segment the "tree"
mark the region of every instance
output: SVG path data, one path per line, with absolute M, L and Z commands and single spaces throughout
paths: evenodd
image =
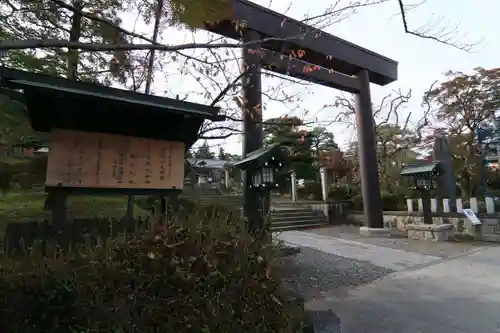
M 500 68 L 495 68 L 487 70 L 482 68 L 476 68 L 472 74 L 451 71 L 446 74 L 446 80 L 431 90 L 427 92 L 425 97 L 433 104 L 437 107 L 436 115 L 438 121 L 446 123 L 451 132 L 458 133 L 470 132 L 473 136 L 480 124 L 492 121 L 495 117 L 495 112 L 500 110 Z
M 218 158 L 220 160 L 225 160 L 227 159 L 227 155 L 226 155 L 223 147 L 219 147 Z
M 194 154 L 194 157 L 197 159 L 215 159 L 215 155 L 214 153 L 210 151 L 210 147 L 208 144 L 207 140 L 205 140 L 202 145 L 198 147 L 198 148 Z
M 472 74 L 451 71 L 446 74 L 446 80 L 429 90 L 424 96 L 424 102 L 435 107 L 435 115 L 439 123 L 446 126 L 445 131 L 451 142 L 454 156 L 454 169 L 464 195 L 470 196 L 474 194 L 482 166 L 482 156 L 478 155 L 476 132 L 481 125 L 490 123 L 494 120 L 496 111 L 500 110 L 500 68 L 487 69 L 476 68 Z
M 69 3 L 61 0 L 41 1 L 12 0 L 0 7 L 2 26 L 0 33 L 0 41 L 20 39 L 64 39 L 74 42 L 127 43 L 129 36 L 121 33 L 116 25 L 120 24 L 119 13 L 123 11 L 125 2 L 104 0 L 75 0 Z M 115 81 L 125 83 L 129 77 L 127 73 L 134 68 L 131 64 L 138 65 L 135 60 L 136 54 L 118 50 L 106 52 L 80 52 L 76 49 L 71 48 L 67 50 L 55 48 L 37 52 L 33 49 L 17 49 L 0 53 L 0 64 L 11 67 L 84 81 L 97 82 L 108 85 Z M 32 131 L 22 105 L 23 98 L 12 98 L 12 92 L 2 89 L 0 95 L 0 145 L 9 146 L 47 141 L 47 135 Z
M 406 93 L 399 91 L 389 94 L 383 97 L 379 104 L 372 105 L 375 124 L 377 149 L 377 153 L 381 186 L 381 190 L 394 193 L 402 190 L 404 188 L 399 185 L 399 172 L 403 164 L 414 161 L 417 155 L 414 149 L 418 147 L 423 141 L 423 129 L 427 124 L 427 119 L 431 110 L 423 110 L 420 115 L 422 117 L 414 124 L 409 123 L 413 113 L 403 116 L 402 111 L 411 97 L 411 90 Z M 338 116 L 337 120 L 354 127 L 355 125 L 355 103 L 353 99 L 348 97 L 343 96 L 336 99 L 334 105 L 341 110 Z M 358 184 L 360 180 L 359 167 L 358 142 L 352 142 L 349 148 L 346 152 L 350 172 L 347 175 L 351 182 Z
M 11 147 L 19 145 L 29 145 L 43 139 L 42 135 L 38 135 L 33 131 L 25 114 L 25 106 L 21 103 L 12 99 L 7 95 L 0 94 L 0 147 L 8 149 Z
M 10 0 L 6 6 L 2 6 L 2 29 L 0 40 L 65 40 L 69 43 L 97 43 L 105 45 L 128 44 L 131 36 L 123 33 L 120 28 L 121 22 L 119 15 L 125 8 L 127 1 L 105 0 L 73 0 L 69 2 L 62 0 L 52 0 L 48 1 L 36 0 L 29 1 L 23 0 Z M 59 76 L 65 76 L 72 79 L 110 84 L 114 79 L 119 78 L 122 83 L 126 80 L 125 73 L 130 65 L 127 51 L 113 49 L 103 52 L 80 52 L 77 47 L 66 50 L 61 48 L 46 48 L 41 54 L 36 52 L 33 47 L 23 49 L 13 49 L 8 52 L 3 52 L 0 59 L 4 65 Z
M 15 0 L 8 3 L 10 11 L 8 15 L 2 16 L 3 26 L 0 36 L 0 40 L 4 40 L 20 38 L 25 39 L 34 38 L 65 39 L 71 43 L 88 42 L 96 42 L 104 44 L 125 44 L 130 42 L 131 36 L 124 34 L 120 27 L 119 13 L 125 9 L 125 1 L 93 0 L 74 0 L 69 3 L 61 0 L 42 1 L 38 0 L 33 1 Z M 123 84 L 131 83 L 131 89 L 135 91 L 140 88 L 146 76 L 141 74 L 137 75 L 135 66 L 140 66 L 145 73 L 143 58 L 140 54 L 118 50 L 97 53 L 81 52 L 76 48 L 71 47 L 67 50 L 57 49 L 46 49 L 43 53 L 35 52 L 31 49 L 22 49 L 1 53 L 0 58 L 2 64 L 17 68 L 63 77 L 74 80 L 96 82 L 109 86 L 113 81 Z M 15 126 L 11 123 L 2 122 L 2 132 L 13 132 L 13 129 L 25 128 L 30 137 L 37 137 L 40 141 L 40 135 L 36 135 L 29 126 L 27 117 L 18 111 L 16 119 L 21 126 Z M 17 183 L 26 185 L 30 183 L 38 182 L 38 178 L 28 173 L 20 173 L 17 178 Z M 132 216 L 133 199 L 130 195 L 126 216 Z M 11 101 L 1 110 L 3 116 L 8 115 L 4 108 L 11 109 Z
M 114 43 L 93 40 L 87 41 L 71 40 L 72 45 L 81 50 L 94 51 L 108 51 L 119 50 L 123 51 L 138 50 L 159 50 L 171 52 L 196 48 L 209 48 L 213 49 L 222 47 L 239 48 L 240 43 L 229 43 L 224 41 L 216 44 L 205 43 L 201 44 L 191 43 L 180 45 L 167 45 L 156 42 L 139 34 L 129 31 L 121 27 L 121 23 L 102 19 L 118 6 L 123 6 L 129 1 L 105 0 L 74 0 L 68 3 L 63 0 L 51 0 L 48 4 L 41 0 L 28 1 L 18 0 L 8 2 L 2 9 L 4 17 L 9 18 L 15 14 L 34 8 L 48 16 L 52 15 L 54 23 L 49 24 L 46 36 L 36 33 L 24 36 L 17 34 L 13 35 L 15 39 L 11 41 L 2 43 L 0 50 L 14 50 L 38 48 L 63 48 L 68 46 L 68 40 L 52 33 L 51 29 L 59 29 L 59 18 L 58 9 L 65 8 L 74 12 L 76 19 L 88 19 L 107 24 L 111 23 L 121 31 L 147 44 L 133 43 L 123 43 L 119 40 L 114 40 Z M 229 0 L 194 1 L 190 0 L 159 0 L 163 3 L 167 10 L 166 20 L 171 24 L 180 25 L 193 29 L 199 28 L 206 22 L 213 22 L 231 18 L 231 8 Z M 405 33 L 422 38 L 429 39 L 464 50 L 469 50 L 475 45 L 468 43 L 462 43 L 452 38 L 453 30 L 440 26 L 439 22 L 434 22 L 415 29 L 410 28 L 407 18 L 408 12 L 418 6 L 413 4 L 409 5 L 402 0 L 397 1 L 402 21 L 402 27 Z M 333 24 L 360 9 L 388 2 L 389 0 L 366 0 L 349 3 L 343 7 L 336 5 L 330 6 L 321 14 L 306 18 L 304 21 L 312 25 L 317 24 L 323 27 Z M 137 2 L 131 1 L 146 18 L 155 16 L 150 14 L 158 2 L 153 0 Z M 94 1 L 99 4 L 96 11 L 83 12 L 83 8 L 90 1 Z M 71 18 L 65 15 L 65 21 Z
M 318 153 L 324 151 L 332 151 L 340 149 L 334 139 L 334 133 L 330 132 L 324 127 L 315 127 L 310 133 L 312 143 L 312 147 L 314 151 Z
M 325 127 L 317 126 L 307 133 L 308 138 L 311 143 L 311 148 L 313 152 L 316 166 L 320 166 L 325 161 L 325 157 L 330 162 L 329 169 L 332 173 L 333 179 L 331 180 L 335 183 L 337 179 L 341 178 L 345 170 L 339 165 L 343 163 L 334 163 L 336 171 L 333 171 L 333 160 L 337 160 L 338 156 L 331 156 L 340 150 L 337 144 L 334 140 L 334 136 L 333 133 L 329 132 Z M 315 178 L 319 181 L 320 179 L 320 175 L 318 171 Z M 340 160 L 334 162 L 341 162 Z
M 301 129 L 304 125 L 303 120 L 297 117 L 282 117 L 278 118 L 272 118 L 265 121 L 263 125 L 265 141 L 266 145 L 277 143 L 281 143 L 286 151 L 290 161 L 289 169 L 294 169 L 299 179 L 314 180 L 317 178 L 317 168 L 314 164 L 315 158 L 311 149 L 312 142 L 310 133 L 306 130 Z M 288 187 L 288 183 L 287 178 L 284 173 L 279 179 L 279 183 L 283 186 Z
M 234 52 L 242 46 L 239 42 L 230 42 L 226 39 L 212 36 L 202 42 L 195 40 L 176 45 L 167 45 L 156 39 L 157 32 L 168 26 L 176 26 L 192 30 L 202 26 L 204 22 L 212 22 L 231 18 L 231 7 L 228 0 L 212 0 L 208 1 L 194 0 L 48 0 L 9 0 L 0 10 L 2 29 L 0 33 L 0 50 L 5 51 L 0 55 L 2 63 L 17 68 L 22 68 L 71 77 L 75 75 L 78 79 L 109 84 L 117 80 L 123 84 L 130 80 L 129 70 L 136 66 L 144 66 L 142 55 L 134 59 L 137 54 L 146 53 L 153 55 L 155 50 L 169 53 L 156 63 L 162 66 L 168 61 L 175 63 L 184 76 L 191 76 L 200 86 L 196 94 L 206 100 L 211 99 L 213 104 L 221 104 L 228 121 L 223 123 L 206 123 L 200 132 L 200 138 L 223 139 L 240 132 L 234 122 L 241 122 L 241 108 L 237 106 L 240 87 L 239 80 L 244 73 L 230 69 L 241 56 Z M 326 8 L 319 14 L 307 17 L 302 22 L 323 29 L 344 19 L 358 10 L 390 1 L 388 0 L 362 0 L 350 2 L 345 6 L 335 4 Z M 453 41 L 448 31 L 437 26 L 413 29 L 407 24 L 406 13 L 415 7 L 398 0 L 399 7 L 405 32 L 424 38 L 431 39 L 466 50 L 472 45 Z M 120 19 L 122 13 L 139 15 L 147 26 L 157 15 L 158 9 L 165 14 L 155 27 L 153 39 L 126 27 Z M 284 93 L 284 85 L 280 84 L 262 93 L 270 98 L 290 103 L 294 100 L 299 101 L 301 97 Z M 282 75 L 266 72 L 268 76 L 283 78 Z M 287 82 L 297 84 L 297 80 L 287 78 Z M 194 93 L 189 91 L 182 99 Z
M 179 66 L 179 71 L 201 85 L 197 96 L 205 100 L 212 100 L 211 104 L 221 106 L 229 121 L 221 123 L 205 123 L 200 133 L 200 138 L 226 138 L 236 133 L 241 133 L 235 124 L 241 121 L 240 79 L 245 72 L 235 71 L 229 64 L 239 60 L 240 55 L 235 52 L 243 45 L 238 42 L 230 42 L 223 38 L 210 37 L 201 43 L 196 41 L 175 45 L 168 45 L 124 27 L 119 18 L 124 12 L 140 14 L 146 25 L 156 16 L 157 8 L 164 6 L 160 28 L 167 26 L 181 26 L 193 30 L 205 22 L 212 22 L 230 17 L 230 7 L 227 0 L 194 1 L 190 0 L 147 0 L 143 1 L 131 0 L 122 1 L 112 0 L 12 0 L 0 7 L 0 18 L 2 25 L 0 32 L 0 52 L 0 60 L 4 65 L 105 84 L 117 83 L 122 86 L 130 86 L 130 81 L 139 81 L 152 75 L 151 71 L 133 71 L 136 67 L 145 68 L 146 59 L 154 58 L 145 56 L 155 50 L 167 52 L 157 63 L 160 67 L 170 60 Z M 303 21 L 313 26 L 324 28 L 341 20 L 358 9 L 388 1 L 364 0 L 350 3 L 344 7 L 333 5 L 314 17 L 307 17 Z M 441 36 L 422 33 L 409 27 L 406 20 L 406 13 L 410 8 L 399 0 L 404 30 L 420 37 L 429 38 L 461 48 L 466 49 L 465 45 L 461 45 Z M 283 94 L 283 85 L 279 84 L 262 94 L 285 103 L 300 101 L 300 97 Z M 160 68 L 165 77 L 169 76 L 165 68 Z M 194 92 L 189 92 L 179 98 L 184 99 Z M 296 84 L 296 80 L 287 79 L 291 83 Z M 266 74 L 282 78 L 282 75 Z
M 395 124 L 385 124 L 377 127 L 377 148 L 381 188 L 384 191 L 391 193 L 401 192 L 404 187 L 400 182 L 400 173 L 402 168 L 405 164 L 409 164 L 415 161 L 418 155 L 414 150 L 419 141 L 414 131 L 408 128 L 405 129 Z

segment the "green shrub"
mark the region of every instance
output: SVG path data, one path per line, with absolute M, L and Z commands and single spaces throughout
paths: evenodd
M 381 199 L 382 209 L 385 211 L 392 211 L 405 210 L 405 200 L 403 196 L 385 192 L 381 193 Z M 351 199 L 353 206 L 353 210 L 363 210 L 363 198 L 360 194 L 355 196 Z
M 277 251 L 272 245 L 259 242 L 247 232 L 243 222 L 236 218 L 228 220 L 220 209 L 213 219 L 200 214 L 192 214 L 182 221 L 182 227 L 171 224 L 162 226 L 153 232 L 142 231 L 125 240 L 108 242 L 106 246 L 90 248 L 58 258 L 28 257 L 22 261 L 10 262 L 4 258 L 0 264 L 0 333 L 127 332 L 159 332 L 195 333 L 214 332 L 297 333 L 302 322 L 303 311 L 282 287 L 277 262 Z
M 12 166 L 9 164 L 0 161 L 0 195 L 3 194 L 7 193 L 10 189 L 12 185 Z
M 240 213 L 240 209 L 238 206 L 212 203 L 205 204 L 200 204 L 196 206 L 196 211 L 197 209 L 199 215 L 202 214 L 206 218 L 213 219 L 217 219 L 226 218 L 230 217 L 230 220 L 239 220 Z
M 399 210 L 400 206 L 400 202 L 404 201 L 404 198 L 392 193 L 383 192 L 381 195 L 382 206 L 384 211 L 395 211 Z
M 299 199 L 304 200 L 322 200 L 322 191 L 321 182 L 319 181 L 309 181 L 304 183 L 304 187 L 298 188 L 297 193 Z
M 355 196 L 357 195 L 357 190 L 354 188 L 348 185 L 344 185 L 342 186 L 330 187 L 328 194 L 328 198 L 334 200 L 347 200 L 351 199 Z
M 150 212 L 154 210 L 155 207 L 158 207 L 160 197 L 156 195 L 154 196 L 139 196 L 134 198 L 135 204 L 142 209 Z M 177 205 L 185 211 L 191 213 L 195 212 L 197 205 L 195 201 L 182 197 L 177 198 Z
M 351 200 L 352 202 L 353 210 L 355 210 L 359 211 L 363 210 L 363 199 L 361 194 L 357 194 L 359 195 L 355 195 Z

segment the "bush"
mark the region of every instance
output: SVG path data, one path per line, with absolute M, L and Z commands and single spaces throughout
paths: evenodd
M 363 210 L 363 199 L 361 194 L 357 194 L 359 195 L 356 195 L 351 199 L 352 203 L 353 209 L 354 210 L 358 211 Z
M 153 211 L 155 207 L 158 207 L 161 198 L 157 195 L 152 195 L 150 196 L 139 196 L 134 198 L 134 201 L 137 206 L 144 210 L 151 212 Z M 177 205 L 184 210 L 190 213 L 195 212 L 197 205 L 195 201 L 182 197 L 177 197 Z
M 125 240 L 108 242 L 107 246 L 90 248 L 63 257 L 48 259 L 33 256 L 17 262 L 0 261 L 0 332 L 10 333 L 125 332 L 176 332 L 180 333 L 225 332 L 268 332 L 297 333 L 302 322 L 303 311 L 281 286 L 278 266 L 275 266 L 277 251 L 273 246 L 257 240 L 247 233 L 243 223 L 237 219 L 218 218 L 210 219 L 193 214 L 188 216 L 181 227 L 170 224 L 160 227 L 153 232 L 142 231 Z
M 305 182 L 304 187 L 300 188 L 298 188 L 297 193 L 299 199 L 306 200 L 322 200 L 322 193 L 321 182 L 319 181 L 307 181 L 309 182 Z
M 397 211 L 405 208 L 405 202 L 404 197 L 392 193 L 382 192 L 381 195 L 381 199 L 382 209 L 385 211 Z M 356 195 L 351 199 L 353 206 L 353 210 L 363 210 L 363 199 L 362 195 Z
M 383 192 L 381 195 L 382 206 L 384 211 L 395 211 L 399 210 L 400 206 L 400 202 L 404 202 L 404 198 L 392 193 Z
M 357 191 L 355 188 L 348 185 L 344 185 L 344 186 L 331 187 L 329 190 L 328 194 L 328 198 L 334 200 L 347 200 L 351 199 L 355 196 L 357 195 Z
M 12 166 L 6 163 L 4 163 L 0 161 L 0 195 L 6 193 L 11 188 L 12 184 Z

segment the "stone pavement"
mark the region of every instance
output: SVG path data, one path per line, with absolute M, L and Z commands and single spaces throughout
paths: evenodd
M 500 332 L 500 247 L 480 247 L 452 256 L 434 256 L 360 242 L 306 232 L 291 231 L 280 234 L 279 238 L 287 242 L 333 254 L 346 258 L 366 261 L 371 264 L 390 269 L 394 272 L 373 282 L 352 287 L 335 288 L 307 302 L 306 306 L 311 310 L 332 309 L 340 319 L 342 333 L 462 333 L 489 333 Z
M 359 226 L 349 225 L 336 226 L 309 230 L 308 233 L 314 233 L 326 236 L 334 237 L 342 239 L 352 240 L 358 242 L 396 249 L 444 258 L 454 257 L 461 254 L 477 250 L 478 248 L 496 246 L 500 244 L 479 242 L 423 242 L 419 240 L 408 239 L 404 236 L 400 234 L 387 238 L 380 238 L 364 237 L 359 234 Z

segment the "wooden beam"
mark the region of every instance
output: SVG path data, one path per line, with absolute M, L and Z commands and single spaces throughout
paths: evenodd
M 313 65 L 302 60 L 270 51 L 262 49 L 260 50 L 261 58 L 261 63 L 264 69 L 301 79 L 321 85 L 333 88 L 352 93 L 358 93 L 360 88 L 359 80 L 347 75 L 315 65 Z

